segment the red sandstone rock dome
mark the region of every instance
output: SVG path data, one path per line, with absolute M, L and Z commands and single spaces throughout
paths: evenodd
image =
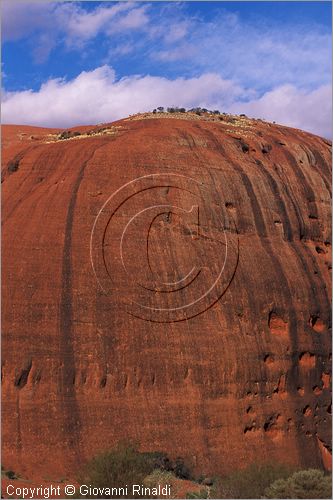
M 5 465 L 23 474 L 46 474 L 50 477 L 73 474 L 88 457 L 127 438 L 135 439 L 144 450 L 165 450 L 172 456 L 188 456 L 200 471 L 219 474 L 258 461 L 286 462 L 309 467 L 327 463 L 330 451 L 330 273 L 331 269 L 330 188 L 330 142 L 305 132 L 241 117 L 207 118 L 142 115 L 101 127 L 77 127 L 81 135 L 65 134 L 61 140 L 60 131 L 19 126 L 3 126 L 3 437 L 3 456 Z

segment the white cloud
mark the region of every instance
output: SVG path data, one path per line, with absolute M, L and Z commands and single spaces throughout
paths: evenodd
M 13 41 L 25 38 L 33 34 L 37 36 L 37 46 L 34 51 L 43 53 L 42 63 L 50 51 L 43 48 L 45 43 L 52 48 L 59 42 L 64 41 L 67 46 L 80 48 L 86 43 L 93 39 L 101 33 L 108 34 L 144 29 L 149 20 L 147 13 L 148 5 L 137 7 L 134 2 L 119 2 L 115 4 L 98 6 L 94 9 L 88 11 L 76 2 L 25 1 L 5 0 L 2 4 L 2 41 Z
M 125 29 L 141 29 L 148 24 L 149 18 L 146 12 L 148 6 L 143 6 L 138 8 L 133 9 L 120 19 L 116 24 L 111 27 L 111 32 L 118 31 L 118 30 L 122 31 Z
M 173 62 L 177 61 L 178 62 L 184 60 L 191 60 L 196 58 L 196 49 L 191 45 L 185 42 L 175 48 L 169 48 L 166 50 L 161 50 L 152 54 L 153 58 L 163 62 Z
M 207 73 L 195 78 L 182 78 L 168 79 L 163 77 L 145 76 L 131 76 L 117 80 L 114 70 L 110 66 L 105 65 L 88 72 L 83 72 L 73 80 L 52 79 L 43 84 L 38 91 L 5 92 L 2 108 L 2 123 L 9 123 L 64 127 L 82 124 L 108 122 L 125 117 L 136 112 L 148 111 L 158 106 L 183 106 L 187 108 L 198 106 L 238 113 L 245 113 L 250 116 L 263 118 L 306 130 L 328 137 L 331 133 L 331 86 L 323 86 L 313 91 L 301 91 L 291 85 L 282 86 L 266 93 L 261 97 L 255 97 L 253 90 L 247 90 L 229 80 L 225 80 L 215 73 Z
M 166 33 L 164 37 L 165 42 L 168 43 L 173 43 L 178 41 L 184 38 L 188 33 L 191 28 L 191 25 L 189 21 L 180 21 L 168 27 L 168 31 Z
M 317 25 L 296 25 L 268 24 L 261 20 L 247 22 L 235 15 L 229 15 L 223 11 L 210 22 L 197 20 L 191 20 L 191 28 L 186 35 L 166 46 L 158 44 L 152 53 L 152 57 L 163 62 L 178 62 L 178 67 L 200 71 L 212 71 L 221 73 L 226 78 L 231 78 L 247 86 L 251 85 L 258 89 L 266 90 L 270 87 L 288 83 L 300 86 L 317 86 L 331 81 L 331 35 L 328 31 Z M 177 19 L 172 19 L 173 29 L 181 22 Z
M 8 0 L 1 2 L 2 32 L 2 41 L 12 40 L 16 40 L 23 38 L 40 29 L 47 31 L 52 26 L 53 14 L 57 4 L 46 2 L 18 2 Z
M 230 106 L 229 111 L 237 113 L 244 113 L 252 117 L 260 117 L 296 128 L 304 129 L 325 137 L 330 138 L 332 133 L 332 90 L 330 85 L 324 85 L 312 91 L 300 90 L 291 85 L 284 85 L 265 93 L 262 97 L 246 102 L 237 102 Z
M 229 13 L 221 7 L 216 8 L 216 16 L 209 21 L 189 14 L 181 3 L 162 3 L 155 6 L 134 2 L 101 3 L 88 10 L 79 2 L 40 2 L 5 0 L 2 4 L 3 40 L 16 40 L 29 36 L 36 62 L 44 62 L 55 47 L 61 45 L 74 50 L 79 50 L 81 59 L 87 51 L 82 50 L 88 43 L 93 42 L 99 34 L 104 36 L 102 48 L 100 42 L 97 47 L 90 46 L 92 57 L 96 56 L 96 65 L 108 60 L 108 54 L 119 55 L 128 53 L 128 47 L 137 47 L 132 53 L 138 67 L 143 58 L 146 65 L 157 63 L 172 74 L 184 74 L 191 75 L 212 72 L 219 73 L 224 79 L 231 79 L 247 87 L 251 86 L 263 92 L 278 86 L 289 84 L 302 88 L 312 89 L 331 82 L 331 35 L 327 29 L 314 23 L 302 21 L 298 24 L 281 23 L 258 18 L 245 20 L 236 14 Z
M 99 58 L 96 63 L 101 65 L 107 54 L 117 46 L 117 53 L 121 54 L 120 46 L 137 46 L 135 57 L 143 57 L 153 62 L 160 61 L 164 68 L 180 73 L 197 74 L 208 72 L 217 72 L 227 79 L 232 79 L 244 85 L 263 90 L 289 83 L 301 87 L 314 87 L 331 82 L 331 36 L 329 30 L 308 21 L 290 25 L 258 18 L 245 20 L 236 14 L 229 13 L 221 7 L 217 8 L 215 17 L 209 21 L 189 14 L 181 3 L 161 3 L 158 8 L 151 5 L 134 2 L 101 3 L 88 10 L 79 2 L 41 2 L 6 0 L 2 2 L 3 40 L 16 40 L 29 36 L 33 42 L 33 51 L 37 62 L 44 62 L 54 47 L 61 45 L 82 51 L 83 47 L 100 35 L 104 35 L 105 54 L 98 54 L 100 47 L 93 49 Z
M 126 2 L 108 3 L 101 2 L 87 9 L 80 2 L 68 1 L 63 2 L 2 0 L 3 40 L 16 41 L 23 38 L 34 55 L 35 62 L 45 62 L 53 50 L 56 57 L 62 55 L 60 47 L 79 51 L 82 65 L 86 58 L 96 57 L 96 70 L 82 73 L 71 81 L 60 79 L 48 80 L 38 91 L 4 92 L 3 118 L 9 122 L 64 126 L 90 122 L 109 121 L 161 105 L 201 106 L 265 118 L 327 136 L 331 135 L 331 37 L 328 30 L 315 24 L 283 24 L 258 18 L 245 20 L 236 14 L 231 14 L 219 7 L 214 18 L 209 21 L 190 15 L 182 3 L 162 3 L 157 7 L 147 3 Z M 130 76 L 117 80 L 111 68 L 99 65 L 104 63 L 117 64 L 121 58 L 124 67 L 131 61 L 129 72 L 140 71 L 148 72 L 150 68 L 174 77 Z M 98 35 L 104 35 L 103 41 L 96 46 L 92 43 Z
M 86 42 L 95 38 L 98 34 L 102 33 L 109 35 L 116 33 L 143 29 L 149 21 L 146 12 L 148 6 L 144 6 L 136 8 L 133 3 L 125 2 L 121 2 L 112 6 L 101 6 L 90 12 L 77 8 L 72 12 L 70 16 L 65 12 L 62 13 L 63 21 L 61 24 L 65 28 L 66 42 L 69 45 L 81 45 Z
M 64 24 L 66 25 L 66 34 L 68 38 L 73 40 L 77 39 L 84 40 L 88 40 L 96 36 L 101 31 L 107 28 L 117 15 L 121 12 L 127 11 L 129 7 L 128 3 L 121 3 L 108 7 L 102 6 L 93 11 L 86 11 L 80 8 L 71 9 L 71 12 L 61 12 Z
M 106 122 L 121 118 L 133 113 L 150 110 L 158 106 L 169 106 L 176 105 L 188 107 L 199 105 L 207 107 L 214 103 L 223 101 L 230 105 L 236 97 L 243 97 L 243 89 L 229 81 L 223 80 L 218 74 L 205 74 L 196 78 L 177 78 L 173 80 L 161 77 L 145 76 L 134 76 L 123 78 L 117 81 L 113 69 L 105 65 L 89 72 L 83 72 L 73 80 L 53 79 L 43 84 L 38 92 L 30 90 L 14 92 L 5 92 L 2 107 L 2 118 L 4 123 L 14 123 L 63 127 L 87 123 Z

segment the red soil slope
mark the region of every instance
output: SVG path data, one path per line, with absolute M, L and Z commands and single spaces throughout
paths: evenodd
M 3 462 L 5 467 L 28 477 L 70 478 L 88 457 L 127 438 L 135 439 L 143 450 L 161 450 L 190 458 L 200 473 L 221 473 L 259 461 L 289 462 L 307 467 L 328 464 L 330 445 L 330 181 L 330 144 L 325 140 L 301 131 L 244 118 L 231 120 L 180 119 L 145 116 L 110 124 L 94 134 L 58 141 L 57 130 L 18 126 L 3 126 L 3 390 Z M 146 176 L 109 197 L 124 185 L 139 177 Z M 75 128 L 86 133 L 91 127 Z

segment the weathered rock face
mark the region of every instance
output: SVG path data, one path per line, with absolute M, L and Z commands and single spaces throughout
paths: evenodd
M 232 121 L 153 119 L 121 120 L 97 134 L 56 141 L 55 131 L 4 126 L 3 161 L 3 433 L 3 459 L 5 466 L 23 474 L 56 477 L 73 474 L 80 464 L 97 452 L 126 439 L 136 440 L 144 450 L 165 450 L 172 456 L 188 456 L 202 473 L 223 473 L 251 462 L 272 461 L 312 466 L 328 463 L 330 444 L 330 253 L 330 143 L 320 138 L 300 131 L 243 118 Z

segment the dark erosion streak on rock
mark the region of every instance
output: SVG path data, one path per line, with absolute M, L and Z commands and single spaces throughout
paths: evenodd
M 104 144 L 94 149 L 87 160 L 83 163 L 81 167 L 71 195 L 67 214 L 62 264 L 62 288 L 60 306 L 60 352 L 62 356 L 63 362 L 61 366 L 60 385 L 61 391 L 63 419 L 63 427 L 65 435 L 71 435 L 71 440 L 70 444 L 78 463 L 82 462 L 82 457 L 80 451 L 80 431 L 81 426 L 79 408 L 76 400 L 75 385 L 75 358 L 73 344 L 73 332 L 72 281 L 72 259 L 71 255 L 72 245 L 72 232 L 75 206 L 79 189 L 87 164 L 92 158 L 96 150 L 105 145 Z
M 240 117 L 148 116 L 136 116 L 93 129 L 79 128 L 81 135 L 61 141 L 52 129 L 40 129 L 33 144 L 30 135 L 36 130 L 19 126 L 4 126 L 3 172 L 12 171 L 3 184 L 4 223 L 3 288 L 4 295 L 3 382 L 3 462 L 21 476 L 44 483 L 45 477 L 75 479 L 87 460 L 127 439 L 148 452 L 160 451 L 192 461 L 193 473 L 222 476 L 262 460 L 304 468 L 330 468 L 331 415 L 330 394 L 331 371 L 330 318 L 331 224 L 327 186 L 330 163 L 328 142 L 303 132 Z M 170 270 L 182 265 L 208 266 L 203 285 L 210 285 L 222 234 L 217 223 L 220 216 L 232 242 L 227 278 L 236 269 L 224 298 L 206 313 L 184 322 L 170 315 L 171 323 L 137 320 L 130 304 L 145 297 L 141 290 L 131 286 L 121 265 L 117 240 L 133 213 L 166 200 L 169 205 L 192 206 L 194 193 L 187 191 L 185 181 L 160 185 L 156 181 L 137 197 L 132 190 L 119 200 L 118 211 L 105 237 L 103 232 L 112 214 L 108 209 L 98 229 L 98 259 L 104 251 L 110 277 L 107 294 L 98 285 L 90 263 L 90 236 L 95 218 L 111 194 L 134 179 L 158 173 L 174 173 L 197 181 L 201 212 L 211 221 L 194 242 L 183 220 L 168 225 L 166 220 L 156 222 L 149 252 L 162 281 L 169 282 Z M 142 259 L 146 260 L 146 231 L 140 224 L 126 241 L 126 258 L 132 260 L 131 275 L 141 271 Z M 155 300 L 147 293 L 146 306 L 182 308 L 194 293 L 156 294 Z M 29 146 L 19 164 L 12 160 Z M 138 240 L 144 243 L 139 253 Z
M 298 385 L 299 381 L 298 360 L 298 337 L 296 317 L 292 307 L 292 297 L 288 281 L 279 258 L 275 253 L 270 242 L 266 239 L 267 232 L 263 215 L 251 182 L 249 178 L 244 172 L 243 168 L 229 157 L 225 150 L 220 146 L 224 157 L 233 168 L 240 175 L 247 193 L 252 209 L 254 217 L 254 223 L 258 233 L 261 238 L 261 244 L 267 255 L 274 264 L 274 266 L 280 279 L 280 286 L 283 291 L 286 298 L 286 304 L 290 304 L 287 309 L 290 325 L 290 339 L 292 346 L 292 365 L 289 378 L 294 380 L 294 385 Z M 270 176 L 269 183 L 273 193 L 275 193 L 277 187 L 272 181 L 273 178 Z M 261 161 L 258 165 L 263 173 L 266 169 Z M 289 228 L 286 234 L 291 233 Z M 282 216 L 286 214 L 282 212 Z M 279 208 L 281 209 L 281 203 Z

